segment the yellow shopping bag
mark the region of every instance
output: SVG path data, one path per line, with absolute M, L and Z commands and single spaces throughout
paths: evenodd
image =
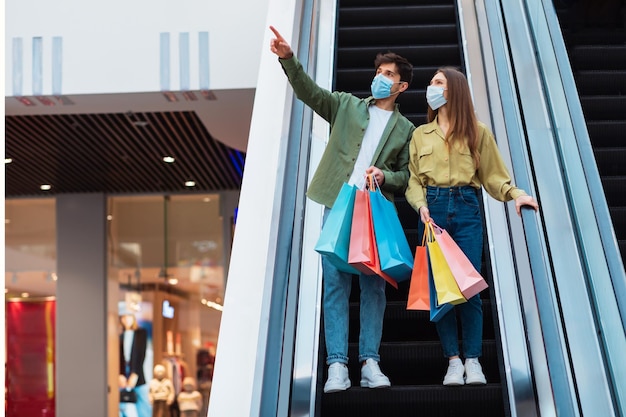
M 437 241 L 427 241 L 429 259 L 437 297 L 437 305 L 448 303 L 453 305 L 460 304 L 467 301 L 461 292 L 449 266 Z M 433 225 L 429 223 L 425 226 L 428 227 L 431 234 L 434 235 Z

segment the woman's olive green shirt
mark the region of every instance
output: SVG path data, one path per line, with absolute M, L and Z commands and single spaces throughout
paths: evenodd
M 504 163 L 492 133 L 483 123 L 479 122 L 478 144 L 477 148 L 480 155 L 479 169 L 476 171 L 473 159 L 466 141 L 449 147 L 442 130 L 435 119 L 430 123 L 420 126 L 414 131 L 409 147 L 410 161 L 409 166 L 410 176 L 408 186 L 405 193 L 407 200 L 414 209 L 419 212 L 419 208 L 427 205 L 425 194 L 427 186 L 447 187 L 464 186 L 471 186 L 479 190 L 481 186 L 494 198 L 500 201 L 508 201 L 526 194 L 525 191 L 514 186 L 507 168 Z
M 373 97 L 362 99 L 345 92 L 331 92 L 318 86 L 306 73 L 296 57 L 279 60 L 297 97 L 330 124 L 330 137 L 317 169 L 307 190 L 307 196 L 313 200 L 328 207 L 332 206 L 344 182 L 348 182 L 353 171 L 369 119 L 368 106 L 376 101 Z M 393 202 L 394 192 L 404 192 L 408 181 L 409 143 L 415 127 L 408 119 L 401 115 L 397 104 L 384 130 L 371 164 L 384 172 L 385 180 L 381 188 L 384 195 Z

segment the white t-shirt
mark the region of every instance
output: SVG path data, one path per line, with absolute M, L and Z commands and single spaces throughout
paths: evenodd
M 393 112 L 381 109 L 373 104 L 368 107 L 370 119 L 369 123 L 365 131 L 364 136 L 358 156 L 352 174 L 348 183 L 351 185 L 356 185 L 359 189 L 363 189 L 365 185 L 365 170 L 371 166 L 374 154 L 378 146 L 384 130 Z

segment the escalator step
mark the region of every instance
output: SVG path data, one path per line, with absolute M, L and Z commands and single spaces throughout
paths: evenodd
M 443 353 L 439 341 L 424 341 L 420 342 L 404 342 L 382 343 L 379 351 L 381 358 L 380 365 L 381 369 L 390 379 L 393 385 L 421 385 L 440 384 L 447 369 L 447 359 L 443 357 Z M 495 341 L 491 340 L 483 340 L 483 355 L 480 360 L 485 376 L 490 383 L 500 383 L 500 375 L 498 366 Z M 359 381 L 360 375 L 360 366 L 351 358 L 358 359 L 358 343 L 350 343 L 349 348 L 349 357 L 352 361 L 349 365 L 349 373 L 352 381 Z
M 590 139 L 594 147 L 610 147 L 626 145 L 626 137 L 623 132 L 626 132 L 626 120 L 616 120 L 610 121 L 588 121 L 587 124 Z
M 570 49 L 570 60 L 576 71 L 581 70 L 623 70 L 626 66 L 626 45 L 588 45 L 584 46 L 577 46 Z
M 626 207 L 626 176 L 613 176 L 611 177 L 601 177 L 601 181 L 604 189 L 607 202 L 609 208 L 618 207 Z
M 626 207 L 611 207 L 610 210 L 611 216 L 616 234 L 617 239 L 620 241 L 620 246 L 624 242 L 626 242 Z M 626 253 L 626 252 L 622 251 L 622 253 Z
M 342 28 L 352 26 L 375 25 L 379 25 L 381 21 L 380 17 L 381 13 L 381 8 L 384 7 L 385 21 L 393 25 L 414 24 L 442 24 L 455 22 L 456 16 L 454 5 L 450 1 L 448 5 L 402 5 L 394 7 L 386 1 L 385 3 L 377 2 L 373 7 L 356 7 L 343 9 L 339 19 L 339 26 Z M 342 0 L 342 5 L 346 1 Z
M 626 69 L 621 70 L 607 71 L 578 71 L 575 75 L 576 84 L 580 95 L 626 95 Z M 626 114 L 626 109 L 623 110 Z
M 482 386 L 445 387 L 441 385 L 423 386 L 393 386 L 388 389 L 370 389 L 355 387 L 343 392 L 323 396 L 322 403 L 322 417 L 414 417 L 418 416 L 437 417 L 477 416 L 486 417 L 503 417 L 503 396 L 501 384 L 490 384 Z M 450 390 L 455 390 L 452 396 Z
M 459 44 L 451 44 L 410 46 L 399 44 L 391 44 L 383 48 L 379 47 L 365 47 L 355 48 L 339 47 L 337 51 L 336 67 L 339 69 L 350 67 L 372 68 L 374 57 L 380 52 L 392 51 L 406 58 L 415 66 L 425 66 L 430 67 L 444 65 L 461 65 Z
M 605 95 L 603 96 L 581 96 L 580 98 L 583 111 L 587 120 L 626 120 L 626 95 L 622 96 L 611 96 Z M 626 49 L 624 51 L 626 55 Z
M 353 92 L 351 91 L 367 88 L 370 84 L 375 73 L 374 64 L 374 57 L 371 57 L 371 61 L 369 67 L 365 68 L 354 68 L 338 69 L 335 74 L 336 78 L 336 84 L 341 85 L 344 91 Z M 425 93 L 426 87 L 435 73 L 438 67 L 434 66 L 430 67 L 422 67 L 414 68 L 413 75 L 413 79 L 408 91 L 402 94 L 415 91 L 422 94 L 423 101 L 421 104 L 426 108 Z
M 394 35 L 393 39 L 394 44 L 419 45 L 430 44 L 433 38 L 437 38 L 440 42 L 451 43 L 457 42 L 458 36 L 455 24 L 423 25 L 411 24 L 413 25 L 398 25 L 393 27 Z M 369 47 L 386 46 L 389 41 L 388 35 L 389 30 L 388 26 L 362 26 L 358 27 L 351 27 L 339 29 L 338 35 L 341 40 L 342 47 L 354 47 L 365 46 Z
M 626 176 L 626 164 L 623 162 L 626 161 L 626 147 L 618 147 L 610 148 L 599 148 L 594 150 L 596 160 L 600 175 L 603 176 Z

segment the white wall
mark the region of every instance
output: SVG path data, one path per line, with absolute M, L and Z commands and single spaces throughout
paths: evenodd
M 179 33 L 189 33 L 189 90 L 200 90 L 198 38 L 199 32 L 208 32 L 209 89 L 213 90 L 254 88 L 256 84 L 261 56 L 260 42 L 266 33 L 265 20 L 269 0 L 231 0 L 227 1 L 195 0 L 112 0 L 108 1 L 76 0 L 5 0 L 5 96 L 14 96 L 14 65 L 21 66 L 21 96 L 37 95 L 33 88 L 33 38 L 42 37 L 42 95 L 67 95 L 147 92 L 161 91 L 160 34 L 167 31 L 170 35 L 170 90 L 180 90 L 179 53 Z M 60 37 L 62 45 L 61 74 L 61 91 L 53 91 L 53 59 L 52 46 L 54 37 Z M 13 38 L 22 38 L 22 60 L 13 59 Z

